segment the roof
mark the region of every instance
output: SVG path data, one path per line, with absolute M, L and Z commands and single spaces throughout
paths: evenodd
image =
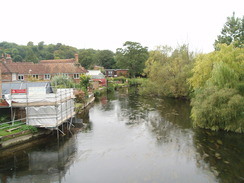
M 41 60 L 40 63 L 75 63 L 75 59 L 73 58 L 71 59 L 62 59 L 48 60 Z
M 17 62 L 13 63 L 2 63 L 2 73 L 9 73 L 28 74 L 49 74 L 68 73 L 85 73 L 87 72 L 85 68 L 80 66 L 80 64 L 70 63 L 39 63 L 35 64 L 31 62 Z
M 45 66 L 45 73 L 55 74 L 58 73 L 85 73 L 87 72 L 85 68 L 80 66 L 79 64 L 75 65 L 74 63 L 62 63 L 64 64 L 58 63 L 49 63 L 47 64 L 48 63 L 42 65 Z
M 89 75 L 93 78 L 91 79 L 101 79 L 105 78 L 104 74 L 102 74 L 100 70 L 88 70 L 87 76 L 88 75 Z
M 46 87 L 46 92 L 49 93 L 53 93 L 52 88 L 50 82 L 10 82 L 8 83 L 2 83 L 2 93 L 3 95 L 10 94 L 10 90 L 13 89 L 25 89 L 29 87 Z

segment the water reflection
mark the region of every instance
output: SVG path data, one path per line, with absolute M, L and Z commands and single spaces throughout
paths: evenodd
M 125 89 L 103 96 L 97 100 L 94 106 L 78 113 L 77 118 L 82 118 L 86 128 L 82 128 L 83 124 L 79 120 L 75 123 L 74 135 L 66 136 L 58 142 L 56 137 L 45 139 L 30 148 L 26 148 L 6 154 L 0 154 L 0 172 L 1 182 L 38 182 L 52 183 L 60 182 L 64 183 L 93 182 L 119 183 L 132 182 L 144 183 L 153 182 L 194 182 L 198 183 L 213 182 L 227 183 L 228 182 L 243 182 L 243 178 L 242 171 L 244 167 L 244 157 L 243 152 L 244 148 L 243 135 L 233 134 L 232 133 L 212 132 L 200 129 L 193 129 L 189 118 L 190 110 L 189 102 L 185 101 L 180 101 L 164 98 L 146 98 L 138 95 L 136 89 Z
M 56 135 L 52 134 L 45 138 L 36 140 L 28 143 L 0 151 L 0 182 L 3 183 L 18 183 L 30 183 L 37 182 L 35 183 L 43 182 L 47 183 L 60 182 L 65 176 L 71 165 L 74 163 L 77 152 L 77 140 L 73 134 L 77 133 L 79 131 L 85 132 L 91 126 L 89 125 L 85 129 L 83 124 L 80 123 L 80 119 L 76 119 L 71 134 L 67 131 L 65 136 L 61 137 L 57 141 Z
M 197 129 L 195 133 L 194 138 L 194 145 L 196 146 L 198 159 L 197 163 L 200 167 L 205 168 L 207 164 L 210 168 L 210 169 L 220 181 L 218 182 L 225 183 L 234 182 L 238 183 L 240 182 L 244 182 L 244 176 L 243 172 L 244 164 L 244 156 L 243 149 L 244 151 L 243 135 L 239 134 L 220 132 L 214 132 L 206 130 L 201 130 Z

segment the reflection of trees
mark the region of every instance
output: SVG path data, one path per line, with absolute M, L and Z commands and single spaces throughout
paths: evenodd
M 221 132 L 214 132 L 201 129 L 197 129 L 194 138 L 194 143 L 198 152 L 200 156 L 197 158 L 198 162 L 198 165 L 204 168 L 207 162 L 209 165 L 211 170 L 219 179 L 221 183 L 227 183 L 231 182 L 235 183 L 244 182 L 243 170 L 244 166 L 244 155 L 243 151 L 244 147 L 243 136 L 244 135 L 231 133 Z
M 0 158 L 0 169 L 2 173 L 0 173 L 0 179 L 2 183 L 9 182 L 38 182 L 41 180 L 46 180 L 43 182 L 60 182 L 65 175 L 71 164 L 73 164 L 74 158 L 76 154 L 76 139 L 66 136 L 57 143 L 56 137 L 52 138 L 47 138 L 37 142 L 37 144 L 33 143 L 29 148 L 24 147 L 23 150 L 13 151 L 6 154 Z
M 147 126 L 148 128 L 155 137 L 157 140 L 157 144 L 163 147 L 168 152 L 176 152 L 180 154 L 182 154 L 189 159 L 190 159 L 194 156 L 195 150 L 195 149 L 192 143 L 192 137 L 193 133 L 191 130 L 185 129 L 182 128 L 169 121 L 168 121 L 162 117 L 160 113 L 156 111 L 152 111 L 148 113 L 148 119 Z
M 137 94 L 137 90 L 132 88 L 133 89 L 130 89 L 128 98 L 119 98 L 120 103 L 121 107 L 121 111 L 119 115 L 121 118 L 125 118 L 128 122 L 127 124 L 133 124 L 142 122 L 148 120 L 148 113 L 151 111 L 158 111 L 159 114 L 160 112 L 160 117 L 163 118 L 163 119 L 183 128 L 187 129 L 191 127 L 190 112 L 190 108 L 189 101 L 164 98 L 160 98 L 144 97 Z

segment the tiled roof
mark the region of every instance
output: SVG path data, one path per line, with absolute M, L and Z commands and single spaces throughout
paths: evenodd
M 41 60 L 40 63 L 75 63 L 75 59 L 56 59 L 54 60 Z
M 39 63 L 35 64 L 31 62 L 16 62 L 14 63 L 3 63 L 2 69 L 2 73 L 9 73 L 28 74 L 47 74 L 66 73 L 85 73 L 87 72 L 86 69 L 85 69 L 78 64 L 72 63 Z
M 73 63 L 62 63 L 64 64 L 58 63 L 51 63 L 47 64 L 48 63 L 42 65 L 45 66 L 46 72 L 47 73 L 53 74 L 58 73 L 85 73 L 87 72 L 83 67 L 79 66 L 77 66 Z

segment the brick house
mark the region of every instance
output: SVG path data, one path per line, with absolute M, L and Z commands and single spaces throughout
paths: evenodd
M 128 69 L 105 69 L 106 78 L 107 77 L 117 77 L 121 76 L 128 77 L 129 76 Z
M 32 62 L 12 62 L 12 58 L 8 54 L 6 58 L 2 57 L 1 62 L 2 80 L 2 82 L 24 81 L 28 81 L 31 77 L 36 79 L 37 80 L 49 81 L 53 76 L 61 74 L 64 75 L 69 76 L 71 79 L 72 77 L 77 84 L 80 80 L 79 79 L 79 75 L 82 74 L 87 73 L 86 69 L 79 64 L 78 59 L 78 54 L 75 54 L 75 58 L 69 59 L 47 60 L 42 60 L 35 64 Z

